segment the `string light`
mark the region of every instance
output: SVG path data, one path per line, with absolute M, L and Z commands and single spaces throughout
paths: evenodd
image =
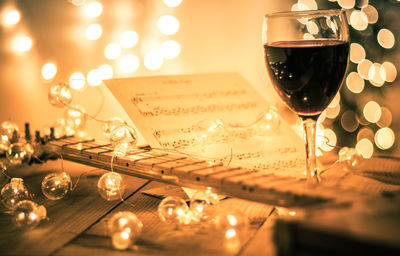
M 9 209 L 13 209 L 16 205 L 19 202 L 28 198 L 28 191 L 24 184 L 23 183 L 23 179 L 19 178 L 12 178 L 10 182 L 11 183 L 6 184 L 1 190 L 1 200 L 4 206 Z
M 171 15 L 165 15 L 160 17 L 157 24 L 160 31 L 162 33 L 166 35 L 172 35 L 176 33 L 179 29 L 180 25 L 179 21 L 173 16 Z
M 96 40 L 100 38 L 103 32 L 102 26 L 99 24 L 92 24 L 88 26 L 86 30 L 86 38 L 90 40 Z
M 32 145 L 28 143 L 17 142 L 11 144 L 6 152 L 6 157 L 8 161 L 11 165 L 18 165 L 25 164 L 29 163 L 29 162 L 34 151 Z
M 20 20 L 21 16 L 19 11 L 15 10 L 9 10 L 4 13 L 3 12 L 3 17 L 2 21 L 3 25 L 8 26 L 12 26 L 17 24 Z
M 380 148 L 382 150 L 386 150 L 392 147 L 395 141 L 395 135 L 392 129 L 388 127 L 383 127 L 385 128 L 381 128 L 376 132 L 375 137 L 375 143 L 379 149 Z
M 86 83 L 85 81 L 85 77 L 83 73 L 79 72 L 75 72 L 73 73 L 72 73 L 69 80 L 69 84 L 72 89 L 77 90 L 82 90 L 84 87 Z
M 181 224 L 184 223 L 185 219 L 185 215 L 187 215 L 189 211 L 189 208 L 187 204 L 182 198 L 173 196 L 170 196 L 163 199 L 158 206 L 158 214 L 161 220 L 166 223 L 169 224 L 173 225 L 176 227 Z
M 109 119 L 102 125 L 102 126 L 104 134 L 107 138 L 110 138 L 112 134 L 112 133 L 116 128 L 124 125 L 124 121 L 121 118 L 117 117 L 113 117 Z
M 98 17 L 102 14 L 103 10 L 103 7 L 101 3 L 96 1 L 93 1 L 88 4 L 85 9 L 86 16 L 90 18 L 94 18 Z
M 75 132 L 83 130 L 86 124 L 86 120 L 85 109 L 81 106 L 77 105 L 72 108 L 69 108 L 65 109 L 64 117 L 66 122 L 66 126 L 68 126 L 72 128 Z
M 198 191 L 192 195 L 192 196 L 190 200 L 190 209 L 199 220 L 203 221 L 212 219 L 215 215 L 216 214 L 216 210 L 219 204 L 219 199 L 218 195 L 212 192 L 212 191 L 208 189 L 204 191 Z
M 100 71 L 98 69 L 94 69 L 90 71 L 89 72 L 87 76 L 87 81 L 89 85 L 95 87 L 95 86 L 99 86 L 102 82 L 102 77 Z
M 57 67 L 54 63 L 50 62 L 49 62 L 44 65 L 43 66 L 41 71 L 42 77 L 46 80 L 50 80 L 54 78 L 57 73 Z
M 61 83 L 53 85 L 49 88 L 48 97 L 49 101 L 51 105 L 58 107 L 63 107 L 67 104 L 70 104 L 72 101 L 72 93 L 68 84 L 64 83 Z
M 141 233 L 143 228 L 143 223 L 139 220 L 135 214 L 129 211 L 122 211 L 116 213 L 112 216 L 108 222 L 108 231 L 110 235 L 112 240 L 112 244 L 114 248 L 120 250 L 124 250 L 130 247 Z
M 356 145 L 356 149 L 363 157 L 367 159 L 372 157 L 371 156 L 373 155 L 374 149 L 373 143 L 368 139 L 364 138 L 364 139 L 359 140 Z
M 18 133 L 19 129 L 18 125 L 16 123 L 9 121 L 5 121 L 1 123 L 0 130 L 0 134 L 2 137 L 2 139 L 6 139 L 6 140 L 10 141 L 14 133 Z
M 65 197 L 69 190 L 71 186 L 71 179 L 69 175 L 65 172 L 55 172 L 57 173 L 53 173 L 46 175 L 44 179 L 42 180 L 41 187 L 42 192 L 46 197 L 47 198 L 51 200 L 59 200 Z
M 98 181 L 97 185 L 98 191 L 101 196 L 102 197 L 108 201 L 110 201 L 121 200 L 123 194 L 125 190 L 125 185 L 124 187 L 122 176 L 119 174 L 114 172 L 110 172 L 102 175 Z
M 13 43 L 13 48 L 16 53 L 24 53 L 29 51 L 32 47 L 33 43 L 31 38 L 27 36 L 18 36 L 14 38 Z
M 164 4 L 168 7 L 175 8 L 173 7 L 177 7 L 181 4 L 182 0 L 163 0 Z
M 47 214 L 46 208 L 42 205 L 38 205 L 30 200 L 23 200 L 16 204 L 13 210 L 12 216 L 13 216 L 12 220 L 16 227 L 23 230 L 28 230 L 33 229 L 38 226 L 41 221 L 46 218 Z

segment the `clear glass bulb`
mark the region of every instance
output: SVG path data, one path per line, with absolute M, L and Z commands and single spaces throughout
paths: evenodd
M 16 142 L 16 143 L 11 144 L 6 152 L 6 157 L 10 164 L 13 165 L 27 164 L 30 160 L 32 155 L 34 152 L 33 146 L 31 144 L 27 143 Z
M 63 107 L 64 107 L 72 102 L 72 93 L 69 85 L 65 83 L 60 83 L 58 84 L 53 85 L 49 88 L 48 97 L 49 101 L 51 105 L 62 108 Z
M 10 143 L 8 139 L 8 136 L 4 135 L 0 135 L 0 153 L 5 153 L 8 149 L 10 145 Z
M 100 195 L 105 199 L 109 201 L 117 200 L 121 200 L 125 190 L 125 186 L 123 184 L 123 180 L 121 175 L 117 173 L 113 172 L 109 172 L 102 175 L 99 180 L 97 184 L 98 190 Z
M 143 226 L 142 222 L 139 220 L 135 214 L 129 211 L 122 211 L 116 213 L 112 216 L 108 222 L 108 230 L 111 237 L 114 248 L 121 250 L 128 249 L 126 248 L 130 247 L 137 237 L 141 234 Z
M 46 218 L 47 212 L 45 207 L 37 204 L 29 200 L 24 200 L 16 204 L 12 214 L 12 219 L 17 228 L 24 230 L 34 229 L 35 227 L 39 225 L 40 221 Z
M 190 209 L 199 220 L 204 220 L 202 221 L 213 219 L 216 213 L 216 209 L 218 206 L 220 201 L 218 195 L 214 193 L 210 190 L 206 190 L 204 191 L 198 191 L 194 193 L 190 200 Z
M 353 148 L 344 147 L 340 149 L 338 153 L 339 157 L 339 162 L 343 163 L 345 164 L 345 168 L 348 172 L 349 171 L 357 169 L 363 160 L 364 159 L 362 155 L 354 148 Z
M 186 202 L 182 198 L 174 196 L 170 196 L 165 198 L 160 202 L 160 203 L 158 207 L 158 214 L 162 221 L 169 224 L 178 225 L 184 223 L 187 215 L 189 211 L 189 208 Z
M 41 184 L 41 188 L 43 193 L 46 197 L 47 198 L 51 200 L 58 200 L 64 198 L 68 192 L 71 186 L 71 179 L 69 175 L 65 172 L 55 172 L 57 173 L 53 173 L 46 175 Z
M 1 200 L 5 207 L 9 209 L 13 209 L 17 203 L 28 198 L 28 191 L 24 184 L 23 183 L 23 179 L 19 178 L 12 178 L 10 182 L 3 187 L 1 191 Z
M 9 121 L 5 121 L 1 123 L 0 128 L 0 135 L 2 136 L 2 140 L 7 140 L 10 142 L 11 139 L 13 135 L 14 131 L 18 133 L 19 129 L 17 124 L 13 122 Z
M 117 117 L 112 117 L 105 122 L 102 127 L 103 129 L 104 135 L 108 138 L 110 138 L 112 133 L 114 129 L 123 125 L 124 125 L 124 121 L 121 118 Z
M 73 129 L 76 132 L 84 129 L 86 124 L 86 120 L 85 109 L 81 106 L 76 106 L 73 108 L 69 108 L 65 110 L 64 119 L 65 117 L 66 124 L 66 128 L 69 127 Z
M 122 125 L 117 127 L 116 127 L 112 130 L 110 138 L 111 143 L 114 145 L 122 143 L 129 143 L 130 146 L 136 145 L 137 139 L 137 135 L 135 130 L 129 126 L 127 125 Z
M 279 130 L 280 124 L 280 119 L 276 107 L 272 106 L 263 114 L 262 118 L 256 123 L 256 125 L 257 129 L 264 135 L 270 135 L 275 133 Z

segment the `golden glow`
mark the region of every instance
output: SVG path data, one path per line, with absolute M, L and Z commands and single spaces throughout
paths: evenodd
M 390 126 L 392 122 L 392 115 L 391 111 L 387 108 L 385 107 L 381 107 L 381 111 L 382 113 L 380 118 L 378 122 L 377 123 L 378 126 L 381 127 L 381 128 Z
M 182 0 L 163 0 L 164 4 L 169 7 L 173 7 L 171 8 L 179 6 L 181 4 Z
M 132 73 L 136 71 L 139 67 L 140 63 L 139 59 L 136 55 L 130 54 L 129 54 L 122 57 L 119 62 L 119 67 L 122 72 L 127 73 Z
M 372 141 L 374 138 L 374 132 L 372 131 L 373 130 L 367 127 L 365 127 L 361 129 L 360 130 L 357 135 L 357 141 L 359 141 L 363 139 L 367 139 Z
M 373 64 L 370 60 L 366 59 L 364 59 L 358 64 L 357 69 L 357 70 L 359 74 L 363 79 L 367 79 L 368 80 L 369 71 L 371 67 Z
M 381 65 L 378 63 L 374 63 L 370 68 L 369 72 L 368 73 L 368 78 L 371 84 L 372 84 L 375 86 L 380 87 L 385 83 L 386 77 L 386 72 L 384 68 L 381 68 Z
M 69 80 L 70 84 L 70 86 L 72 89 L 79 90 L 83 89 L 85 85 L 85 77 L 83 73 L 79 72 L 76 72 L 71 75 Z
M 103 10 L 103 7 L 101 3 L 96 1 L 92 1 L 94 2 L 90 2 L 86 7 L 85 10 L 87 17 L 91 18 L 95 18 L 100 16 Z
M 146 54 L 144 58 L 144 64 L 146 68 L 153 71 L 156 70 L 160 69 L 163 64 L 163 58 L 160 53 L 156 52 L 153 51 Z
M 312 40 L 316 38 L 311 34 L 309 33 L 304 33 L 303 38 L 305 40 Z
M 339 115 L 340 111 L 340 104 L 336 105 L 335 107 L 331 108 L 330 107 L 326 108 L 325 113 L 326 117 L 332 119 L 336 118 Z
M 17 10 L 9 10 L 3 13 L 3 17 L 2 21 L 3 25 L 7 26 L 11 26 L 17 24 L 20 20 L 21 15 L 20 14 Z
M 166 59 L 173 59 L 177 57 L 180 53 L 181 49 L 181 47 L 179 43 L 173 40 L 168 40 L 164 42 L 163 42 L 160 47 L 160 52 L 162 56 Z
M 376 23 L 379 17 L 378 10 L 377 12 L 376 8 L 371 5 L 368 5 L 362 8 L 362 12 L 365 13 L 368 19 L 368 23 L 372 24 Z
M 386 29 L 382 29 L 378 32 L 377 37 L 378 43 L 384 48 L 389 49 L 393 47 L 395 43 L 395 38 L 393 34 L 390 30 Z
M 301 11 L 310 10 L 310 9 L 307 5 L 299 3 L 297 3 L 293 5 L 291 9 L 291 11 Z M 304 24 L 306 23 L 306 21 L 305 19 L 300 19 L 299 21 Z M 305 22 L 303 22 L 304 20 Z
M 48 62 L 42 67 L 41 71 L 42 77 L 46 80 L 50 80 L 54 78 L 57 72 L 57 66 L 53 63 L 52 62 Z
M 381 65 L 381 69 L 384 69 L 386 74 L 386 79 L 384 79 L 388 82 L 392 82 L 396 79 L 397 75 L 397 70 L 394 64 L 390 62 L 385 62 Z
M 236 226 L 238 224 L 238 220 L 235 216 L 231 214 L 227 214 L 226 217 L 228 222 L 230 226 Z
M 118 58 L 121 54 L 122 50 L 120 45 L 116 43 L 111 43 L 106 46 L 105 51 L 104 53 L 106 58 L 110 60 L 114 60 Z
M 70 2 L 74 5 L 79 7 L 80 6 L 84 5 L 86 2 L 86 0 L 67 0 Z
M 352 43 L 350 46 L 350 60 L 354 63 L 359 64 L 364 58 L 365 60 L 366 54 L 365 50 L 363 46 L 357 43 Z
M 354 8 L 355 4 L 355 0 L 337 0 L 338 3 L 340 7 L 347 9 L 349 9 Z
M 13 43 L 13 48 L 16 53 L 21 53 L 28 52 L 32 47 L 33 43 L 31 38 L 27 36 L 18 36 L 14 38 Z
M 374 147 L 372 142 L 368 139 L 364 138 L 357 142 L 355 148 L 363 157 L 364 158 L 368 159 L 369 158 L 373 155 Z
M 366 29 L 368 25 L 368 18 L 364 12 L 357 10 L 355 10 L 351 13 L 350 18 L 350 23 L 353 27 L 355 29 L 361 31 Z
M 128 31 L 123 32 L 120 37 L 120 43 L 122 47 L 127 48 L 132 48 L 137 45 L 139 38 L 138 33 L 132 30 L 128 30 Z
M 161 32 L 162 33 L 166 35 L 172 35 L 176 33 L 179 29 L 180 25 L 179 21 L 173 16 L 171 15 L 165 15 L 160 17 L 157 24 L 159 29 Z
M 306 23 L 306 27 L 309 33 L 313 35 L 318 34 L 319 30 L 319 28 L 317 24 L 312 20 L 311 20 Z
M 345 112 L 344 112 L 342 116 L 341 117 L 341 124 L 344 130 L 345 130 L 348 132 L 353 132 L 358 128 L 359 124 L 357 121 L 356 116 L 356 115 L 353 111 L 349 110 Z
M 319 147 L 323 150 L 327 152 L 330 151 L 335 148 L 335 147 L 337 143 L 337 137 L 334 131 L 330 129 L 324 129 L 323 132 L 323 136 L 319 144 Z
M 298 0 L 298 4 L 301 5 L 308 6 L 306 7 L 310 10 L 317 10 L 318 8 L 317 4 L 315 0 Z
M 386 150 L 392 147 L 394 143 L 395 139 L 395 135 L 393 131 L 393 130 L 388 127 L 386 127 L 378 130 L 375 135 L 375 143 L 379 149 Z
M 226 239 L 230 239 L 236 237 L 237 235 L 237 233 L 235 229 L 234 228 L 230 228 L 228 229 L 227 229 L 225 233 L 225 237 Z
M 357 72 L 352 72 L 347 76 L 346 81 L 346 85 L 349 90 L 354 93 L 360 93 L 363 91 L 364 87 L 365 84 L 364 79 L 361 78 Z
M 114 73 L 113 69 L 110 65 L 106 64 L 103 65 L 98 68 L 98 69 L 102 80 L 111 79 L 113 78 L 113 73 Z
M 92 24 L 88 26 L 86 30 L 86 38 L 90 40 L 96 40 L 100 38 L 102 34 L 103 31 L 101 25 L 97 24 Z
M 101 74 L 98 69 L 94 69 L 90 71 L 87 76 L 87 81 L 90 86 L 99 86 L 102 82 L 102 78 Z
M 370 101 L 364 106 L 363 110 L 363 114 L 367 121 L 371 122 L 372 123 L 376 123 L 380 118 L 382 113 L 380 105 L 376 102 L 374 101 Z

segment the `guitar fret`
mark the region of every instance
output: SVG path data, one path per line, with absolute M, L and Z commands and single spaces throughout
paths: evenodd
M 107 147 L 109 147 L 112 145 L 109 143 L 107 144 L 99 144 L 95 145 L 85 148 L 81 149 L 81 153 L 83 153 L 85 151 L 92 149 Z
M 63 149 L 68 146 L 81 143 L 93 142 L 94 140 L 95 139 L 90 139 L 88 140 L 78 141 L 67 143 L 61 146 L 61 149 Z

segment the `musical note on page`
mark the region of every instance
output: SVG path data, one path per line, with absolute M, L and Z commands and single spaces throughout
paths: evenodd
M 279 129 L 272 134 L 267 134 L 255 126 L 246 126 L 259 118 L 260 114 L 267 110 L 269 105 L 249 83 L 237 73 L 210 73 L 204 74 L 145 77 L 126 78 L 107 80 L 105 83 L 123 107 L 135 125 L 151 147 L 172 149 L 215 162 L 221 161 L 225 164 L 245 167 L 267 172 L 278 172 L 282 174 L 302 177 L 304 168 L 304 143 L 282 119 Z M 198 125 L 203 122 L 216 122 L 217 119 L 219 123 L 215 127 L 215 134 L 203 135 Z M 227 124 L 236 124 L 231 127 Z

